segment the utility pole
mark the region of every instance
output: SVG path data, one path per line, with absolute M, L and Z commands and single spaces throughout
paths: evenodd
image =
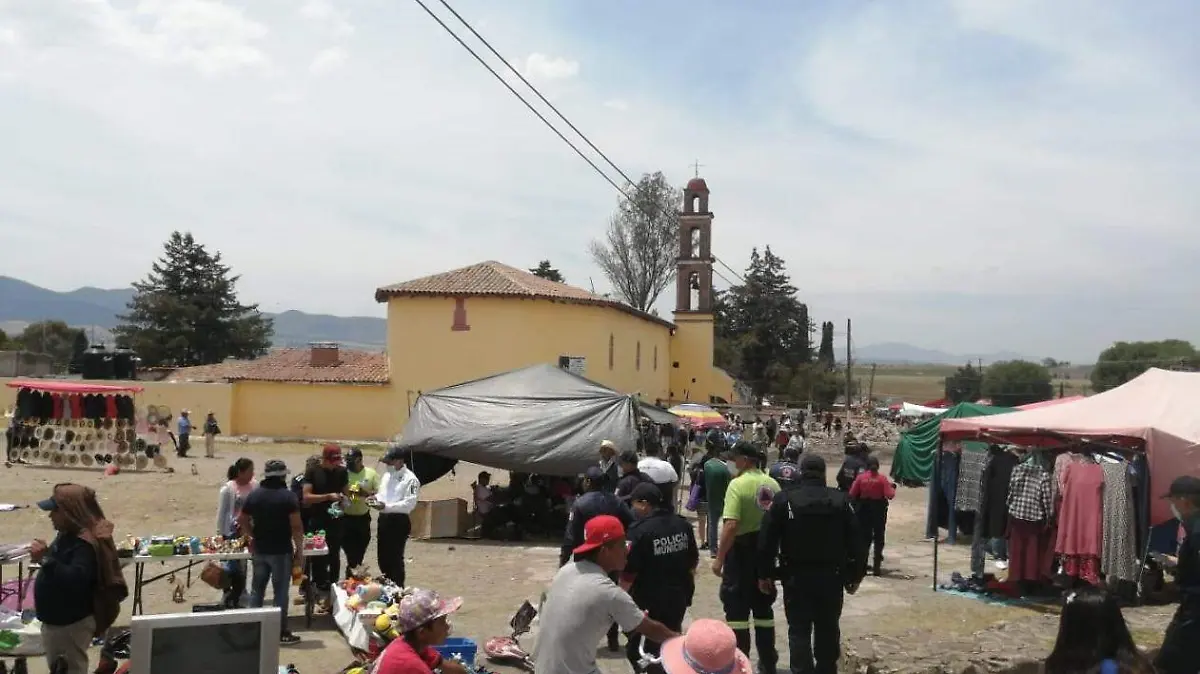
M 871 367 L 871 370 L 869 382 L 868 403 L 874 404 L 870 402 L 873 401 L 873 388 L 876 374 L 877 364 L 873 363 Z
M 846 346 L 846 395 L 845 399 L 846 405 L 846 425 L 849 426 L 851 415 L 851 409 L 852 369 L 852 359 L 851 346 L 852 342 L 851 335 L 851 319 L 847 318 Z

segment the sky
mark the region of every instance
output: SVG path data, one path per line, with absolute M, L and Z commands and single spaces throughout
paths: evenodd
M 815 320 L 854 321 L 854 343 L 902 342 L 957 353 L 1004 351 L 1085 362 L 1116 339 L 1200 338 L 1200 313 L 1194 310 L 1200 271 L 1200 55 L 1200 3 L 1067 0 L 815 0 L 807 2 L 455 0 L 451 4 L 629 176 L 659 170 L 682 186 L 697 160 L 712 192 L 714 254 L 740 274 L 753 247 L 768 245 L 784 259 Z M 383 316 L 372 297 L 376 287 L 491 259 L 526 268 L 548 258 L 574 284 L 604 292 L 611 287 L 586 253 L 588 242 L 602 235 L 619 196 L 411 0 L 0 0 L 0 273 L 60 291 L 82 286 L 123 287 L 145 275 L 171 230 L 188 230 L 241 273 L 241 296 L 266 310 Z M 439 0 L 424 0 L 474 45 Z M 719 264 L 718 288 L 738 278 Z M 666 316 L 674 303 L 669 291 L 657 305 Z

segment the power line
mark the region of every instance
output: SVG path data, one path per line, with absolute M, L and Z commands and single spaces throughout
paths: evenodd
M 506 59 L 445 0 L 438 1 L 495 56 L 514 74 L 552 111 L 614 170 L 619 174 L 631 185 L 638 184 L 624 172 L 555 106 Z
M 421 0 L 414 1 L 465 49 L 513 95 L 519 100 L 582 159 L 599 175 L 616 190 L 628 199 L 629 197 L 621 187 L 617 184 L 529 102 L 475 51 Z

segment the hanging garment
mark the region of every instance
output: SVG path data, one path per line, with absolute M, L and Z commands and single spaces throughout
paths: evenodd
M 1135 581 L 1137 575 L 1137 554 L 1135 531 L 1135 514 L 1132 483 L 1126 463 L 1106 463 L 1102 465 L 1104 479 L 1102 552 L 1100 572 L 1104 574 L 1110 582 L 1117 580 Z
M 64 401 L 62 396 L 58 394 L 51 394 L 50 398 L 52 409 L 51 418 L 57 420 L 62 420 L 64 411 Z
M 1044 521 L 1027 521 L 1011 516 L 1008 526 L 1009 566 L 1007 581 L 1012 582 L 1044 582 L 1050 579 L 1054 556 L 1053 550 L 1054 532 Z
M 1029 522 L 1050 520 L 1053 516 L 1053 482 L 1049 473 L 1034 456 L 1031 456 L 1013 469 L 1007 501 L 1008 512 L 1012 517 Z
M 981 506 L 982 498 L 982 486 L 983 474 L 990 460 L 990 453 L 985 450 L 972 450 L 964 448 L 961 453 L 956 499 L 956 506 L 958 510 L 968 512 L 978 512 Z
M 71 411 L 71 417 L 75 419 L 81 419 L 85 417 L 83 407 L 82 395 L 78 394 L 71 394 L 68 399 Z
M 1074 556 L 1099 558 L 1102 550 L 1103 528 L 1103 512 L 1105 476 L 1103 468 L 1096 463 L 1071 463 L 1065 471 L 1062 505 L 1058 521 L 1058 532 L 1055 549 L 1059 554 Z
M 1007 503 L 1012 473 L 1018 462 L 1017 457 L 1010 452 L 999 450 L 990 452 L 992 456 L 984 472 L 983 479 L 983 491 L 979 513 L 984 521 L 980 534 L 987 538 L 1001 538 L 1005 536 L 1008 516 Z
M 117 402 L 115 396 L 104 396 L 104 406 L 105 404 L 104 418 L 115 419 L 118 417 L 117 411 Z
M 118 418 L 133 421 L 135 418 L 135 406 L 133 398 L 128 395 L 117 396 Z
M 37 418 L 42 419 L 49 419 L 53 418 L 53 399 L 50 393 L 41 391 L 36 393 L 37 399 Z
M 1061 498 L 1065 488 L 1066 470 L 1070 465 L 1084 461 L 1085 459 L 1084 455 L 1077 453 L 1065 452 L 1058 455 L 1055 460 L 1054 467 L 1054 483 L 1056 499 Z

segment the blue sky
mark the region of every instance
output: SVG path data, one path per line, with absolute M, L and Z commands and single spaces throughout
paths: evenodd
M 716 255 L 741 271 L 752 247 L 768 244 L 785 259 L 816 320 L 855 321 L 856 344 L 900 341 L 953 352 L 1011 351 L 1083 362 L 1116 339 L 1185 337 L 1200 342 L 1200 316 L 1193 310 L 1200 246 L 1200 83 L 1200 2 L 930 0 L 761 2 L 531 0 L 505 3 L 464 0 L 452 4 L 630 175 L 659 169 L 681 184 L 698 157 L 711 188 Z M 143 275 L 170 229 L 189 229 L 241 272 L 243 295 L 267 309 L 378 315 L 374 287 L 492 258 L 527 268 L 548 257 L 578 286 L 608 287 L 584 251 L 602 233 L 617 196 L 409 0 L 0 0 L 0 123 L 7 133 L 0 159 L 0 251 L 10 251 L 0 272 L 56 289 L 123 286 Z

